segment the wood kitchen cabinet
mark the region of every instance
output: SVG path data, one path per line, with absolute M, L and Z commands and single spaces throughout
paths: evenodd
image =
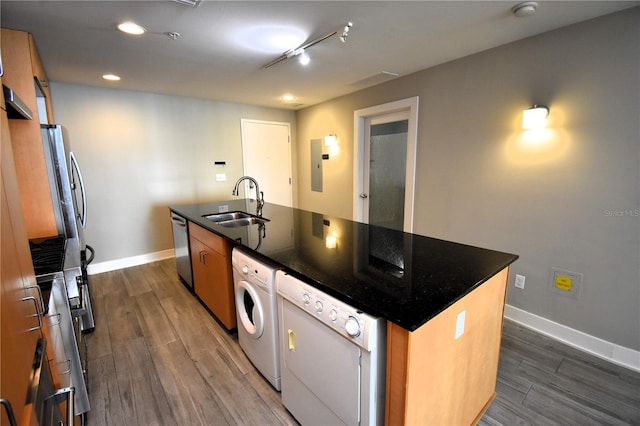
M 0 108 L 1 118 L 1 176 L 2 190 L 0 204 L 1 269 L 0 322 L 1 329 L 0 340 L 0 397 L 10 401 L 18 424 L 29 424 L 28 418 L 31 413 L 25 407 L 25 403 L 36 343 L 41 334 L 38 315 L 42 308 L 31 260 L 22 214 L 8 122 L 5 110 Z M 0 416 L 0 425 L 9 424 L 3 407 Z M 0 95 L 2 108 L 5 100 Z
M 231 263 L 231 247 L 227 240 L 189 221 L 190 249 L 194 283 L 194 291 L 199 298 L 220 321 L 229 330 L 236 327 L 236 316 Z
M 49 125 L 54 123 L 53 111 L 50 94 L 49 81 L 42 63 L 32 35 L 28 33 L 29 50 L 31 61 L 32 72 L 35 81 L 38 85 L 44 97 L 47 118 L 46 121 Z
M 2 61 L 4 71 L 3 82 L 15 92 L 33 113 L 33 120 L 11 119 L 9 125 L 21 202 L 28 239 L 47 237 L 58 235 L 50 189 L 40 126 L 40 118 L 37 105 L 36 84 L 41 88 L 45 98 L 48 120 L 41 121 L 52 122 L 53 116 L 49 91 L 49 83 L 39 58 L 32 35 L 26 32 L 7 29 L 1 29 L 0 34 Z
M 505 268 L 412 333 L 388 321 L 387 338 L 387 368 L 386 425 L 476 425 L 495 397 L 496 383 L 508 272 Z

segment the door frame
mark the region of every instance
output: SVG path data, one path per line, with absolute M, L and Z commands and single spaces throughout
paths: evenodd
M 363 191 L 364 185 L 364 172 L 365 132 L 366 134 L 365 123 L 367 119 L 402 111 L 408 111 L 409 115 L 407 142 L 406 176 L 405 185 L 405 203 L 403 227 L 405 232 L 413 232 L 414 201 L 415 195 L 415 174 L 417 143 L 418 114 L 419 96 L 408 98 L 354 111 L 354 133 L 353 202 L 353 220 L 358 221 L 363 221 L 364 215 L 363 203 L 361 202 L 360 195 Z

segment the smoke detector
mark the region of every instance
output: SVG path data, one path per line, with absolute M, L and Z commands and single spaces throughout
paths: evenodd
M 512 13 L 517 17 L 525 17 L 531 15 L 535 13 L 538 6 L 538 3 L 534 1 L 526 1 L 515 5 L 512 9 Z

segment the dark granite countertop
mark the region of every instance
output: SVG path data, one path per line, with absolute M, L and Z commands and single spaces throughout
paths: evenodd
M 255 214 L 256 204 L 254 200 L 237 199 L 227 201 L 175 206 L 169 207 L 172 211 L 209 230 L 225 237 L 283 266 L 286 271 L 325 292 L 371 315 L 382 317 L 410 331 L 415 330 L 517 259 L 515 255 L 378 227 L 303 210 L 266 203 L 263 210 L 263 217 L 271 220 L 262 229 L 257 225 L 227 228 L 202 217 L 223 211 L 244 211 Z M 335 237 L 335 247 L 331 242 L 327 237 Z

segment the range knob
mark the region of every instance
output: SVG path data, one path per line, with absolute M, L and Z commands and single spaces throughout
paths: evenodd
M 310 295 L 308 293 L 304 293 L 302 297 L 305 305 L 308 305 L 310 301 Z
M 330 312 L 329 316 L 331 320 L 335 322 L 337 319 L 338 315 L 336 309 L 332 309 Z
M 323 305 L 321 301 L 316 301 L 315 305 L 316 311 L 317 313 L 321 313 L 323 310 Z
M 242 271 L 244 275 L 247 275 L 249 271 L 248 265 L 247 267 L 246 265 L 242 267 Z
M 359 323 L 355 317 L 351 316 L 350 316 L 346 319 L 345 326 L 345 330 L 347 334 L 353 337 L 357 337 L 359 336 L 361 332 Z

